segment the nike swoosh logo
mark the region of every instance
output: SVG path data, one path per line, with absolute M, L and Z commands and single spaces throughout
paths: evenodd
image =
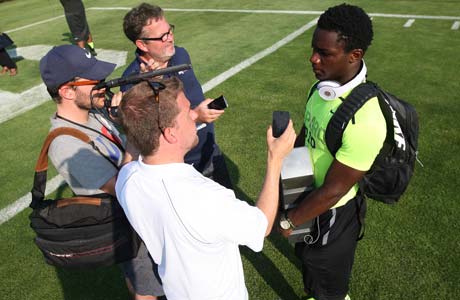
M 90 53 L 87 51 L 85 51 L 85 55 L 87 58 L 91 58 L 91 53 Z

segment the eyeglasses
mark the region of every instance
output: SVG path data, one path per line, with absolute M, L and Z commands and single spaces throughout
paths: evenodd
M 80 86 L 91 85 L 95 85 L 101 82 L 101 80 L 83 80 L 81 81 L 74 81 L 63 84 L 63 86 Z
M 143 38 L 139 38 L 139 40 L 148 41 L 159 41 L 166 42 L 170 35 L 171 35 L 175 32 L 174 31 L 175 26 L 171 24 L 170 23 L 170 27 L 168 31 L 169 32 L 163 33 L 160 37 L 154 38 L 149 38 L 145 37 Z

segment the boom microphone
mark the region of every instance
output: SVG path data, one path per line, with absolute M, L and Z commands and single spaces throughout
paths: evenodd
M 118 78 L 111 80 L 98 83 L 97 85 L 92 88 L 95 90 L 106 88 L 110 88 L 128 84 L 134 84 L 140 82 L 141 80 L 172 73 L 179 72 L 185 70 L 191 69 L 191 64 L 182 64 L 180 65 L 174 66 L 143 73 L 135 74 L 124 77 Z

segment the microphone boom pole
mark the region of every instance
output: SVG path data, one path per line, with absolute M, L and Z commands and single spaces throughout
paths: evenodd
M 139 82 L 142 80 L 159 76 L 191 69 L 191 64 L 183 64 L 174 66 L 142 73 L 131 75 L 124 77 L 114 79 L 107 81 L 101 82 L 95 86 L 94 86 L 93 90 L 96 90 L 104 88 L 110 89 L 110 88 L 128 84 L 134 84 Z

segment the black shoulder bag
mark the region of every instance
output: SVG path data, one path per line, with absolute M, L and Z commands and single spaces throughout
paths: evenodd
M 50 132 L 45 141 L 35 168 L 34 184 L 32 191 L 32 201 L 30 206 L 33 210 L 29 217 L 31 221 L 30 225 L 36 234 L 35 243 L 42 252 L 47 263 L 58 267 L 82 269 L 113 265 L 130 259 L 136 256 L 140 245 L 140 239 L 129 223 L 116 197 L 105 193 L 88 196 L 77 196 L 69 198 L 55 199 L 45 199 L 45 191 L 47 178 L 48 160 L 48 151 L 51 143 L 58 135 L 69 135 L 79 139 L 90 145 L 107 159 L 99 150 L 88 136 L 79 130 L 67 127 L 61 127 Z

